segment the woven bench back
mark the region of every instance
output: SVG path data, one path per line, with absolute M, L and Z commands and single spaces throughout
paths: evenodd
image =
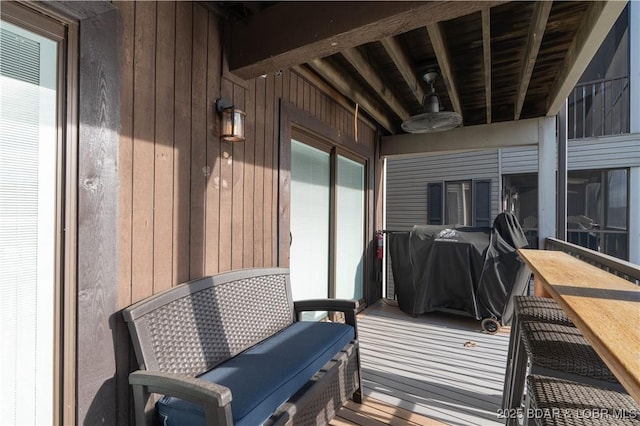
M 191 376 L 196 376 L 203 373 L 291 324 L 294 320 L 288 269 L 253 269 L 229 272 L 196 280 L 176 287 L 168 291 L 142 301 L 125 309 L 123 315 L 128 324 L 140 368 Z

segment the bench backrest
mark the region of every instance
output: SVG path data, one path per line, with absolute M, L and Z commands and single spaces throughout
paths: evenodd
M 250 269 L 230 272 L 191 281 L 144 300 L 125 309 L 122 314 L 128 325 L 140 369 L 168 372 L 196 377 L 291 324 L 294 320 L 293 306 L 288 269 L 273 268 L 269 269 Z

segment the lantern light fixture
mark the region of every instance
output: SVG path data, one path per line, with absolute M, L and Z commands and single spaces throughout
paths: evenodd
M 236 108 L 229 100 L 222 98 L 218 98 L 216 101 L 216 111 L 221 117 L 221 138 L 226 141 L 233 142 L 245 142 L 245 122 L 246 112 Z

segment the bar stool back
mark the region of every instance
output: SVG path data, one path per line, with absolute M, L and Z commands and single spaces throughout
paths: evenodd
M 511 332 L 504 380 L 502 407 L 505 409 L 512 407 L 512 390 L 515 386 L 524 387 L 524 376 L 526 369 L 527 357 L 522 342 L 519 329 L 519 323 L 522 321 L 539 321 L 569 326 L 573 326 L 572 322 L 566 315 L 562 309 L 553 299 L 533 296 L 514 296 L 514 310 L 515 314 Z M 520 353 L 519 357 L 516 355 Z
M 527 378 L 527 399 L 526 408 L 523 414 L 524 426 L 534 423 L 540 426 L 570 426 L 591 425 L 614 426 L 640 425 L 640 406 L 626 393 L 597 387 L 593 385 L 533 374 Z
M 560 378 L 576 382 L 586 383 L 623 392 L 624 390 L 615 377 L 595 351 L 584 338 L 577 328 L 548 323 L 530 321 L 520 323 L 521 336 L 526 357 L 529 361 L 529 374 L 534 374 Z M 514 386 L 511 390 L 511 405 L 507 412 L 511 412 L 520 408 L 524 391 L 524 386 L 520 386 L 526 371 L 516 372 L 518 379 L 514 381 Z

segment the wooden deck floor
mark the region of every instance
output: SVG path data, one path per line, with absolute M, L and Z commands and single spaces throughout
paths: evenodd
M 366 396 L 362 404 L 357 404 L 351 401 L 344 405 L 336 417 L 331 421 L 330 426 L 381 426 L 385 425 L 398 426 L 439 426 L 445 424 L 435 420 L 407 410 L 398 407 L 394 407 L 379 400 Z
M 507 329 L 493 336 L 482 332 L 479 321 L 462 316 L 433 313 L 413 318 L 387 302 L 382 300 L 359 316 L 359 327 L 364 388 L 366 403 L 361 406 L 349 402 L 331 424 L 336 426 L 349 425 L 411 424 L 484 425 L 504 424 L 503 420 L 496 419 L 500 407 L 509 335 Z

